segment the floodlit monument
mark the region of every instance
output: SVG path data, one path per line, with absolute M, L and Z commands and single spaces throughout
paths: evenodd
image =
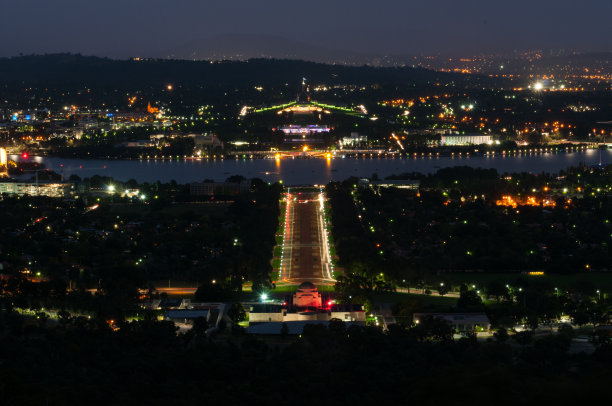
M 249 321 L 251 325 L 262 323 L 270 323 L 274 326 L 269 327 L 274 334 L 278 334 L 280 327 L 273 325 L 275 324 L 314 321 L 318 323 L 326 323 L 333 319 L 337 319 L 347 322 L 361 324 L 365 324 L 365 315 L 364 306 L 359 304 L 337 304 L 332 300 L 326 300 L 325 304 L 321 294 L 313 283 L 306 281 L 299 285 L 296 292 L 291 296 L 287 296 L 288 302 L 278 303 L 272 303 L 252 304 L 248 305 L 249 313 Z
M 299 286 L 296 292 L 293 296 L 293 305 L 297 307 L 309 307 L 322 308 L 322 300 L 321 295 L 314 284 L 310 282 L 302 282 Z

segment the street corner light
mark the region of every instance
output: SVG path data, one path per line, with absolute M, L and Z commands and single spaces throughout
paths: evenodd
M 268 295 L 266 293 L 262 293 L 260 296 L 260 297 L 262 301 L 266 301 L 268 299 Z
M 115 191 L 115 186 L 113 185 L 108 185 L 107 188 L 108 191 L 112 193 Z

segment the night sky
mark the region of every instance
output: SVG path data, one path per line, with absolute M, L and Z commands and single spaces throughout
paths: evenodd
M 483 52 L 542 49 L 589 51 L 612 51 L 612 0 L 517 0 L 513 1 L 493 0 L 377 0 L 312 0 L 308 1 L 272 0 L 226 0 L 222 1 L 200 0 L 2 0 L 0 16 L 0 55 L 7 56 L 23 53 L 78 52 L 85 54 L 124 56 L 137 55 L 154 56 L 189 42 L 226 34 L 273 36 L 309 43 L 318 47 L 367 53 L 384 53 L 409 55 L 418 53 L 463 55 Z

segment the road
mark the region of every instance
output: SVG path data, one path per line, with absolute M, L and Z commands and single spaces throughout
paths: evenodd
M 324 196 L 322 192 L 310 190 L 290 189 L 286 195 L 286 216 L 285 233 L 283 243 L 283 256 L 281 264 L 281 281 L 288 283 L 299 283 L 306 281 L 317 283 L 329 283 L 334 282 L 324 217 Z

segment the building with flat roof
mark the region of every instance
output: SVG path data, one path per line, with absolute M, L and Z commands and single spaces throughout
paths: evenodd
M 278 129 L 284 133 L 284 143 L 323 143 L 324 141 L 323 135 L 329 133 L 331 129 L 325 125 L 317 125 L 313 124 L 309 125 L 296 125 L 295 124 L 284 126 Z
M 445 146 L 456 146 L 471 145 L 492 144 L 492 136 L 490 135 L 475 134 L 469 135 L 471 134 L 463 135 L 454 134 L 452 135 L 441 135 L 440 145 Z
M 277 323 L 301 321 L 328 321 L 335 318 L 347 322 L 353 322 L 365 324 L 366 316 L 363 305 L 345 304 L 331 304 L 318 308 L 313 307 L 305 308 L 299 308 L 291 306 L 278 304 L 279 305 L 260 304 L 262 305 L 252 305 L 247 308 L 250 324 L 275 322 Z
M 339 319 L 346 322 L 352 322 L 365 324 L 366 317 L 363 305 L 353 304 L 336 304 L 329 300 L 324 303 L 321 295 L 318 291 L 315 285 L 310 282 L 302 282 L 293 296 L 287 299 L 292 303 L 275 304 L 269 303 L 253 304 L 245 306 L 249 314 L 249 324 L 272 322 L 276 323 L 291 322 L 306 322 L 311 321 L 324 322 L 333 319 Z
M 381 188 L 394 188 L 419 191 L 420 184 L 420 180 L 406 179 L 408 180 L 370 180 L 365 178 L 359 180 L 359 186 L 363 188 L 370 188 L 378 192 Z
M 59 197 L 63 198 L 71 195 L 74 189 L 74 185 L 72 183 L 62 182 L 23 182 L 5 181 L 0 183 L 0 194 L 5 194 L 22 196 L 25 195 L 36 196 Z
M 209 322 L 211 311 L 204 309 L 177 309 L 175 310 L 169 310 L 165 312 L 163 318 L 168 321 L 172 321 L 176 323 L 193 324 L 194 319 L 202 318 Z

